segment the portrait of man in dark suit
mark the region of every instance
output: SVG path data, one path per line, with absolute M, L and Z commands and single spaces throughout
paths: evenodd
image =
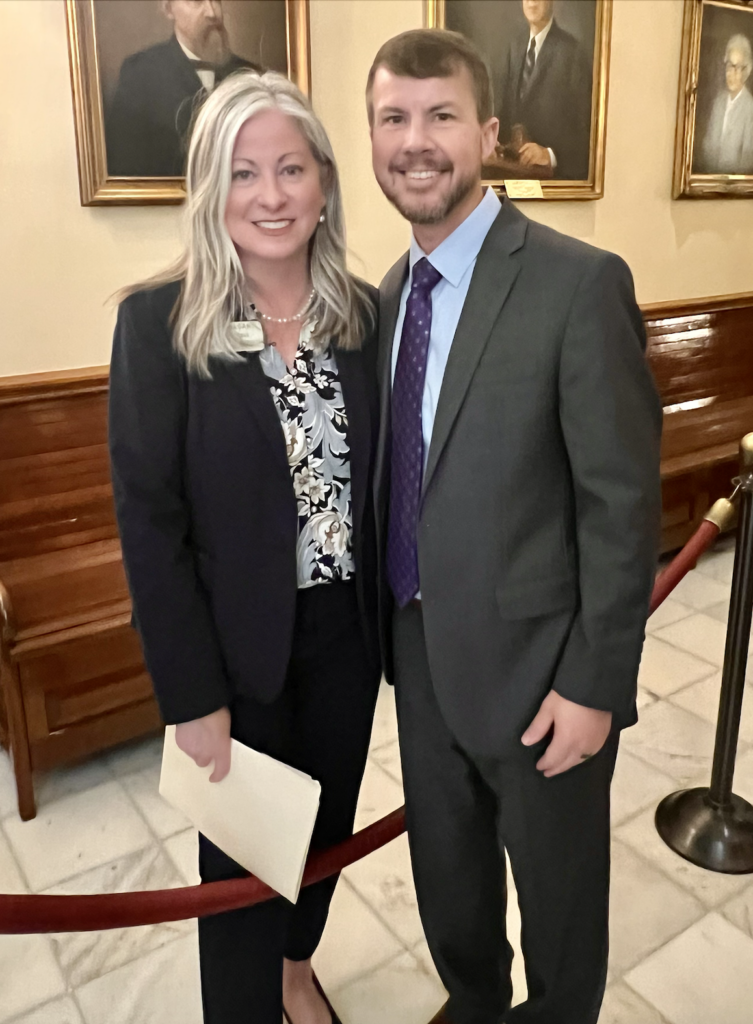
M 282 36 L 284 53 L 285 14 L 284 4 L 272 3 L 265 9 L 257 3 L 240 5 L 221 0 L 160 0 L 156 3 L 124 3 L 120 0 L 121 24 L 131 28 L 141 22 L 145 39 L 158 35 L 158 40 L 125 55 L 109 96 L 105 90 L 105 131 L 108 174 L 118 176 L 152 177 L 181 176 L 184 172 L 187 134 L 196 109 L 220 80 L 242 67 L 260 70 L 280 64 L 279 56 L 270 65 L 259 60 L 261 44 L 255 47 L 257 59 L 250 59 L 248 40 L 243 33 L 229 30 L 260 12 L 262 17 L 275 13 L 282 14 L 274 34 Z M 109 35 L 100 31 L 105 43 L 112 43 L 117 26 L 111 21 Z M 112 16 L 107 5 L 99 3 L 98 10 L 100 21 Z M 279 48 L 279 40 L 274 41 L 266 49 L 273 55 Z M 228 25 L 230 11 L 234 26 Z
M 554 0 L 522 0 L 522 8 L 528 26 L 510 40 L 503 69 L 502 89 L 497 102 L 497 113 L 500 120 L 500 141 L 514 149 L 523 167 L 541 167 L 546 173 L 541 176 L 581 180 L 588 175 L 591 108 L 592 64 L 578 40 L 558 24 L 554 11 Z
M 589 178 L 592 119 L 595 40 L 598 9 L 597 0 L 447 0 L 445 26 L 465 34 L 479 47 L 491 71 L 496 113 L 500 123 L 499 147 L 486 169 L 490 177 L 555 179 L 581 181 Z

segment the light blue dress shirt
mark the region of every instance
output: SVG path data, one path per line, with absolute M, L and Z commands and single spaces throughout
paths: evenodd
M 452 343 L 467 294 L 478 254 L 487 234 L 499 212 L 501 204 L 493 189 L 488 188 L 481 202 L 473 211 L 427 258 L 443 278 L 432 291 L 432 320 L 422 405 L 422 420 L 424 468 L 426 464 L 442 382 Z M 392 349 L 392 380 L 394 378 L 407 301 L 412 281 L 413 267 L 425 254 L 413 237 L 409 254 L 410 272 L 403 288 Z

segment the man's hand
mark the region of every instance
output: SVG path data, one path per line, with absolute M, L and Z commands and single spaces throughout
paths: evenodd
M 522 737 L 522 744 L 530 746 L 542 740 L 553 726 L 553 736 L 545 752 L 535 766 L 548 778 L 568 770 L 594 755 L 602 748 L 611 730 L 612 713 L 586 707 L 568 700 L 552 690 L 543 701 L 538 713 Z
M 214 762 L 214 768 L 209 782 L 219 782 L 229 773 L 231 760 L 230 711 L 225 707 L 205 717 L 176 725 L 176 742 L 179 748 L 191 757 L 199 767 L 205 767 Z
M 543 166 L 549 169 L 552 167 L 551 157 L 548 149 L 532 142 L 527 142 L 520 148 L 519 155 L 519 161 L 522 166 Z

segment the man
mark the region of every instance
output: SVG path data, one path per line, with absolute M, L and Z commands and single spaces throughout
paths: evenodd
M 731 37 L 727 43 L 724 63 L 726 88 L 721 91 L 715 99 L 703 139 L 700 172 L 719 174 L 753 174 L 753 97 L 746 86 L 753 67 L 753 55 L 749 39 L 740 33 Z
M 522 0 L 523 13 L 528 24 L 527 29 L 512 39 L 502 69 L 499 114 L 501 143 L 509 145 L 514 135 L 522 134 L 525 142 L 517 149 L 521 166 L 528 169 L 541 168 L 542 177 L 583 180 L 588 177 L 591 119 L 592 63 L 574 37 L 559 27 L 553 16 L 554 0 Z
M 174 33 L 169 41 L 152 46 L 126 58 L 122 66 L 116 91 L 106 118 L 106 145 L 108 174 L 121 176 L 179 176 L 185 174 L 186 136 L 196 107 L 223 77 L 242 67 L 261 69 L 231 52 L 224 23 L 221 0 L 160 0 L 161 11 L 173 23 Z
M 387 41 L 374 59 L 367 90 L 375 175 L 387 197 L 413 226 L 412 246 L 384 278 L 380 292 L 382 419 L 375 483 L 383 580 L 381 608 L 385 664 L 395 682 L 409 834 L 420 910 L 431 953 L 450 998 L 441 1020 L 467 1024 L 596 1024 L 606 976 L 609 860 L 609 790 L 620 728 L 634 723 L 636 681 L 658 544 L 660 407 L 644 356 L 645 336 L 629 270 L 621 259 L 539 225 L 481 187 L 481 166 L 495 147 L 497 131 L 488 72 L 477 52 L 460 34 L 438 30 L 416 30 Z M 505 849 L 509 855 L 521 905 L 529 999 L 511 1010 L 510 949 L 505 937 Z

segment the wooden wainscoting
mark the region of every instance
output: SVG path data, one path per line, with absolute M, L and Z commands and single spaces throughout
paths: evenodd
M 35 815 L 32 774 L 160 727 L 160 720 L 136 634 L 130 627 L 130 605 L 114 517 L 107 448 L 107 366 L 0 379 L 0 739 L 12 749 L 22 818 Z M 715 498 L 729 494 L 741 436 L 753 429 L 753 293 L 647 305 L 643 309 L 649 341 L 648 356 L 665 407 L 662 463 L 664 551 L 683 545 Z
M 642 307 L 648 335 L 648 357 L 660 391 L 664 412 L 662 455 L 663 512 L 662 544 L 664 552 L 681 547 L 697 527 L 713 501 L 730 493 L 732 478 L 737 474 L 739 439 L 753 429 L 753 292 L 734 295 L 661 303 Z
M 114 514 L 107 445 L 108 367 L 97 367 L 0 379 L 0 696 L 0 737 L 12 752 L 21 815 L 25 820 L 35 815 L 32 772 L 77 759 L 160 727 L 160 720 L 136 633 L 130 626 L 131 609 Z

